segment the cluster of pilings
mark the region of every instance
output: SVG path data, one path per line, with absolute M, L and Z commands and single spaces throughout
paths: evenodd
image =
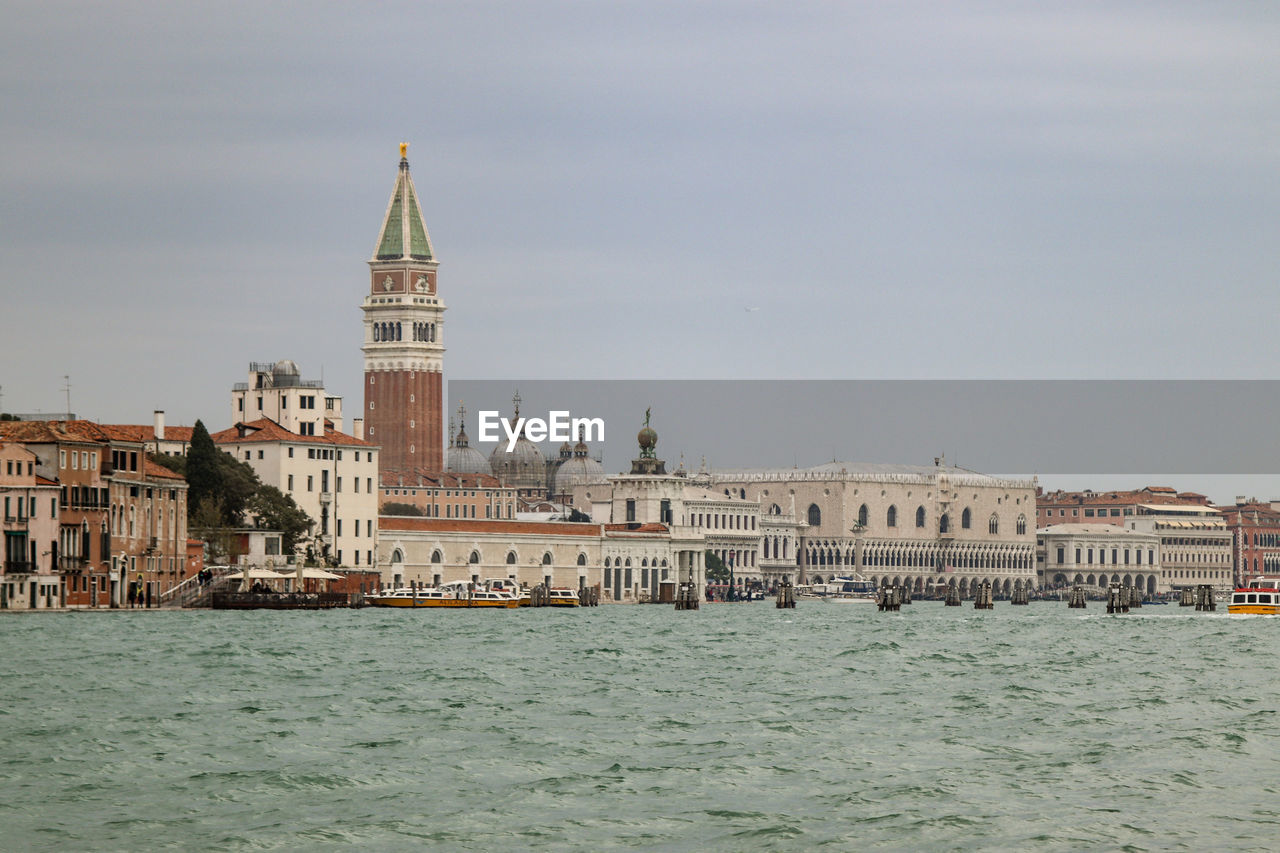
M 1209 585 L 1198 585 L 1195 589 L 1195 609 L 1198 611 L 1216 611 L 1216 602 L 1214 597 L 1213 588 Z
M 990 582 L 984 580 L 978 587 L 974 594 L 974 605 L 975 609 L 994 609 L 992 587 Z
M 883 611 L 899 611 L 903 603 L 903 599 L 902 588 L 897 586 L 884 587 L 879 590 L 877 597 L 877 602 L 878 610 Z
M 1108 586 L 1107 603 L 1107 613 L 1128 613 L 1131 607 L 1132 597 L 1132 587 L 1113 584 Z
M 1068 596 L 1068 607 L 1074 609 L 1082 609 L 1086 608 L 1086 593 L 1082 586 L 1077 585 L 1072 587 Z
M 1029 591 L 1027 586 L 1018 586 L 1013 589 L 1011 596 L 1011 604 L 1016 605 L 1029 605 Z
M 778 586 L 776 604 L 776 608 L 781 609 L 794 609 L 796 605 L 794 594 L 794 589 L 789 580 L 784 578 Z
M 599 605 L 600 595 L 600 589 L 597 587 L 581 587 L 578 592 L 580 606 L 589 607 L 594 607 Z
M 945 606 L 961 606 L 961 600 L 958 589 L 953 586 L 948 586 L 945 596 L 944 602 Z
M 675 601 L 675 610 L 698 610 L 700 607 L 700 600 L 698 590 L 695 585 L 688 583 L 682 583 L 678 589 Z

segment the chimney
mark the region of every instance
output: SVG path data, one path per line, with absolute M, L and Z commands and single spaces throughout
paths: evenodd
M 353 418 L 352 423 L 352 435 L 357 439 L 364 440 L 364 418 Z
M 165 414 L 163 410 L 154 410 L 154 436 L 157 441 L 162 441 L 165 437 Z

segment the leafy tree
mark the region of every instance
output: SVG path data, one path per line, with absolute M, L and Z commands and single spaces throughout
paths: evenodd
M 313 525 L 313 521 L 296 503 L 293 498 L 272 485 L 260 484 L 247 501 L 247 510 L 255 516 L 259 527 L 283 532 L 282 551 L 286 554 L 292 554 L 296 544 L 307 535 Z
M 571 522 L 591 522 L 590 516 L 576 508 L 572 508 L 568 520 Z
M 188 495 L 189 524 L 195 521 L 197 512 L 209 500 L 217 501 L 220 483 L 219 468 L 219 457 L 224 455 L 217 448 L 202 421 L 198 419 L 194 426 L 186 464 L 186 478 L 189 486 Z M 220 505 L 219 509 L 220 515 L 223 509 Z
M 0 421 L 20 421 L 21 419 L 15 415 L 7 412 L 0 414 Z
M 712 582 L 720 584 L 728 583 L 730 579 L 730 573 L 729 569 L 719 557 L 713 552 L 709 550 L 705 554 L 705 563 L 707 579 Z
M 187 457 L 180 455 L 171 455 L 159 453 L 152 453 L 147 455 L 150 461 L 184 477 L 186 476 L 187 462 Z
M 226 524 L 223 517 L 224 511 L 220 501 L 216 498 L 207 497 L 202 499 L 193 512 L 189 513 L 189 529 L 193 535 L 205 541 L 209 558 L 216 564 L 228 563 L 244 553 L 240 538 L 231 527 Z
M 380 515 L 411 516 L 421 517 L 425 515 L 424 511 L 418 507 L 404 502 L 387 502 L 382 505 L 380 511 Z

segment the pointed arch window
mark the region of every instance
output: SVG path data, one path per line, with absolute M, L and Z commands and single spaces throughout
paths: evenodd
M 888 527 L 892 528 L 897 526 L 897 513 L 896 506 L 891 505 L 887 510 L 886 521 Z
M 940 516 L 939 523 L 939 531 L 942 535 L 950 532 L 949 521 L 949 515 L 944 513 L 944 514 Z
M 808 507 L 808 524 L 811 526 L 819 526 L 821 523 L 821 510 L 815 502 Z
M 926 520 L 925 510 L 923 506 L 918 506 L 915 517 L 915 526 L 918 528 L 922 528 L 925 526 Z
M 1016 522 L 1016 531 L 1018 535 L 1025 535 L 1027 528 L 1027 520 L 1025 515 L 1019 515 L 1019 516 Z
M 438 564 L 442 562 L 442 555 L 441 551 L 437 549 L 438 550 L 434 550 L 431 556 L 431 563 Z
M 516 563 L 517 557 L 514 551 L 509 551 L 506 556 L 506 565 L 513 565 Z
M 863 527 L 867 527 L 869 520 L 869 510 L 867 504 L 862 504 L 859 509 L 858 514 L 858 524 Z
M 967 507 L 963 510 L 961 524 L 962 529 L 971 529 L 971 510 Z
M 993 513 L 989 520 L 989 533 L 994 535 L 999 533 L 999 521 L 997 515 Z

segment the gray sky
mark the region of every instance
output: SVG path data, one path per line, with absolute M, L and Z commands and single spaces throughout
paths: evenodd
M 63 374 L 71 375 L 73 410 L 98 421 L 145 422 L 158 407 L 174 422 L 227 426 L 229 389 L 252 360 L 292 359 L 354 405 L 361 395 L 360 310 L 370 256 L 404 139 L 440 262 L 449 378 L 592 378 L 1271 378 L 1277 360 L 1280 181 L 1280 7 L 1270 4 L 805 4 L 643 3 L 292 4 L 8 3 L 0 44 L 0 270 L 4 283 L 3 409 L 61 411 Z

